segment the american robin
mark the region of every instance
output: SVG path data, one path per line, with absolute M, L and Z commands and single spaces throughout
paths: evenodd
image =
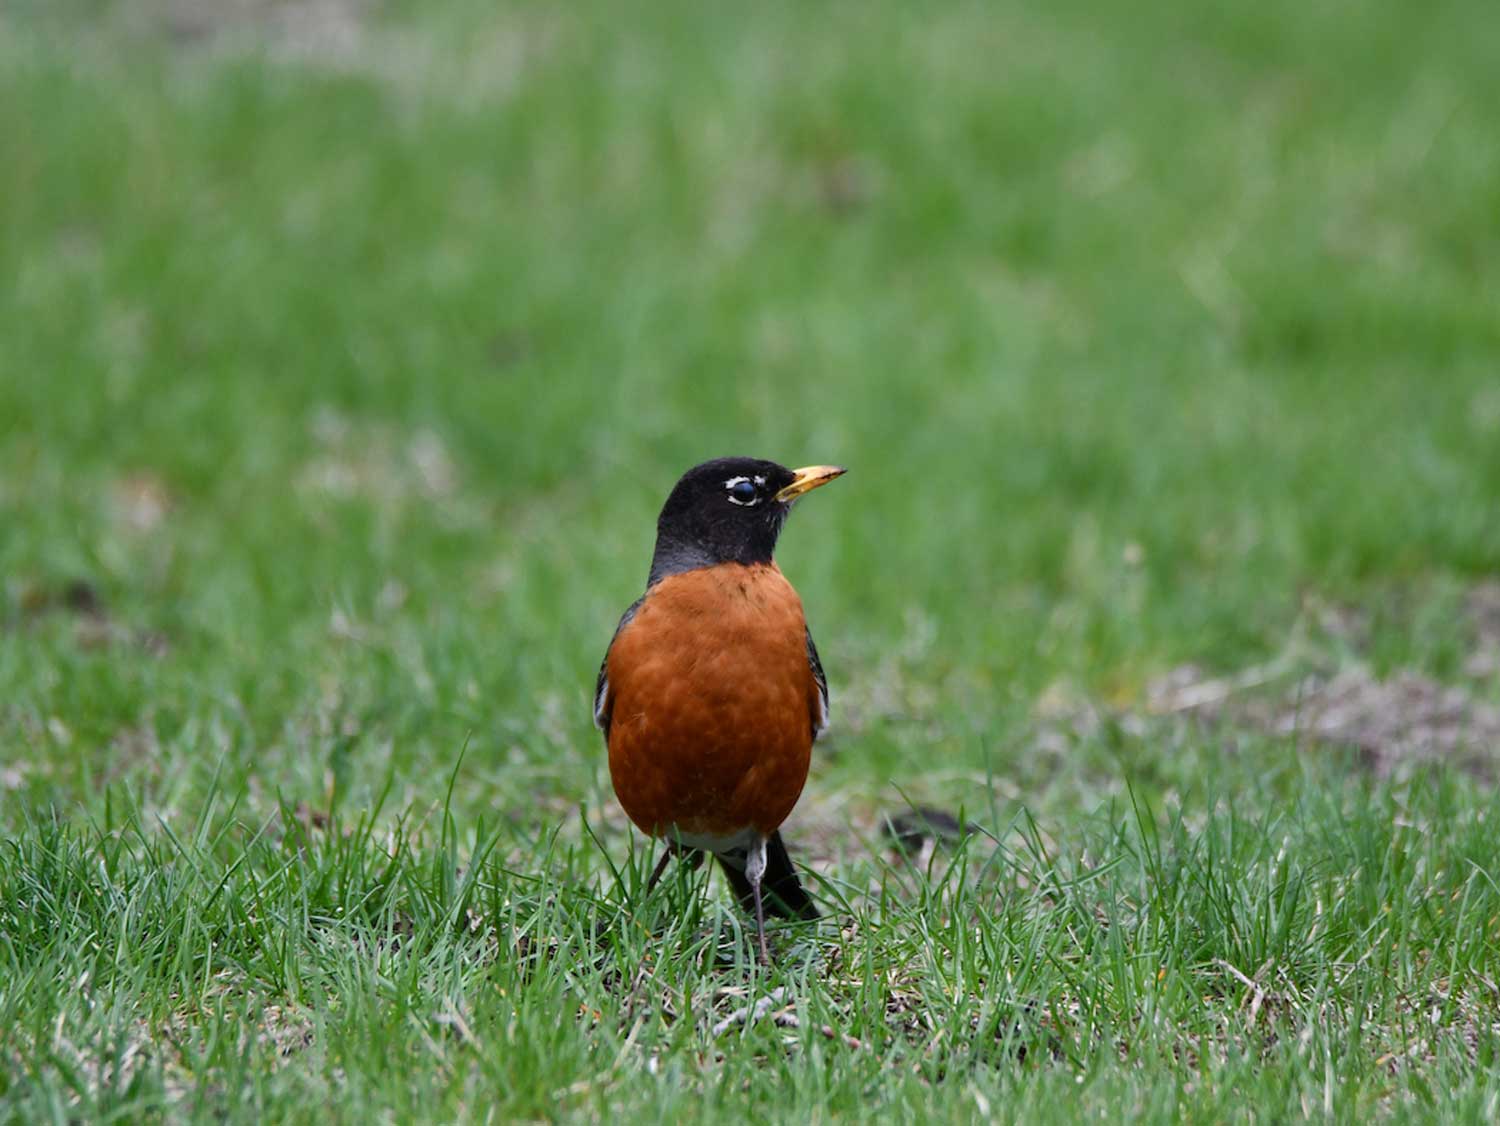
M 668 845 L 647 886 L 650 891 L 674 853 L 697 865 L 706 851 L 718 858 L 743 907 L 754 912 L 760 961 L 767 962 L 764 911 L 786 918 L 817 918 L 817 910 L 798 879 L 778 830 L 800 796 L 808 773 L 812 744 L 828 724 L 828 685 L 798 595 L 772 559 L 778 536 L 795 500 L 846 471 L 838 466 L 813 466 L 792 470 L 771 461 L 724 457 L 689 469 L 676 484 L 661 511 L 646 592 L 623 614 L 598 673 L 594 719 L 606 738 L 613 786 L 624 811 L 639 828 Z

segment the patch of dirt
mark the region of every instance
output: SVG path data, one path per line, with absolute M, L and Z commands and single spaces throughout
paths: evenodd
M 371 11 L 370 0 L 138 0 L 131 14 L 133 22 L 145 32 L 164 35 L 179 45 L 217 47 L 232 42 L 249 42 L 282 56 L 337 61 L 351 58 L 360 52 Z
M 325 407 L 312 419 L 311 430 L 321 454 L 305 467 L 298 480 L 299 487 L 340 497 L 361 497 L 392 502 L 412 496 L 427 500 L 440 500 L 454 490 L 455 469 L 440 438 L 428 430 L 404 436 L 389 427 L 376 424 L 357 425 L 352 419 Z
M 1493 766 L 1490 752 L 1500 747 L 1500 708 L 1481 700 L 1464 687 L 1448 685 L 1409 670 L 1384 680 L 1376 679 L 1366 667 L 1356 666 L 1325 679 L 1311 678 L 1299 684 L 1293 697 L 1246 706 L 1240 713 L 1265 730 L 1284 735 L 1300 735 L 1328 743 L 1356 747 L 1376 771 L 1387 774 L 1401 760 L 1453 760 L 1478 770 Z
M 316 452 L 298 471 L 294 488 L 311 499 L 362 500 L 390 513 L 414 504 L 426 505 L 449 527 L 471 527 L 483 521 L 486 511 L 480 498 L 462 496 L 460 469 L 441 436 L 428 428 L 407 432 L 385 422 L 357 420 L 326 407 L 314 413 L 309 426 Z
M 1446 683 L 1409 668 L 1381 678 L 1360 658 L 1336 668 L 1319 668 L 1317 655 L 1299 654 L 1293 646 L 1279 659 L 1226 676 L 1207 676 L 1199 666 L 1184 664 L 1148 685 L 1145 710 L 1153 716 L 1191 716 L 1213 723 L 1327 745 L 1356 748 L 1371 769 L 1384 776 L 1403 763 L 1444 761 L 1488 778 L 1500 771 L 1500 705 L 1484 692 L 1484 681 L 1500 676 L 1500 582 L 1477 585 L 1466 596 L 1462 627 L 1473 643 L 1462 669 L 1472 683 Z M 1359 653 L 1368 637 L 1368 615 L 1355 608 L 1315 607 L 1316 627 L 1326 636 Z
M 1470 591 L 1465 601 L 1465 613 L 1474 637 L 1473 648 L 1464 665 L 1466 675 L 1479 679 L 1500 677 L 1500 581 L 1492 581 L 1478 585 Z
M 520 86 L 535 60 L 546 56 L 568 23 L 567 6 L 555 5 L 516 10 L 503 6 L 474 13 L 480 17 L 465 29 L 458 49 L 437 30 L 404 24 L 400 18 L 386 19 L 379 0 L 125 0 L 122 19 L 125 31 L 142 39 L 170 42 L 185 54 L 232 55 L 250 54 L 275 61 L 374 78 L 403 93 L 457 98 L 469 110 L 476 101 L 508 100 Z
M 113 483 L 111 491 L 112 508 L 117 520 L 129 531 L 139 534 L 147 534 L 157 530 L 173 509 L 175 502 L 163 479 L 149 472 L 138 472 L 123 477 Z
M 57 584 L 30 582 L 10 585 L 10 598 L 19 611 L 19 625 L 24 628 L 36 627 L 44 619 L 53 615 L 66 616 L 72 620 L 76 644 L 82 649 L 100 649 L 115 645 L 135 646 L 155 657 L 165 656 L 171 648 L 168 638 L 160 632 L 147 630 L 132 630 L 114 619 L 97 587 L 86 579 L 72 579 Z M 0 616 L 0 628 L 7 623 Z
M 865 210 L 880 194 L 886 178 L 882 167 L 870 157 L 842 155 L 828 158 L 818 163 L 812 171 L 815 197 L 820 207 L 828 214 L 837 217 L 855 215 Z
M 61 612 L 88 617 L 101 617 L 105 615 L 103 600 L 95 586 L 85 579 L 72 579 L 55 586 L 33 583 L 22 584 L 15 589 L 13 597 L 24 619 L 33 619 L 52 612 Z

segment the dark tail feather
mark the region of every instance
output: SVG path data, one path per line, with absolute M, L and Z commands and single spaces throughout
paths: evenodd
M 767 914 L 783 918 L 814 919 L 820 917 L 817 909 L 801 883 L 778 830 L 768 839 L 766 849 L 767 866 L 762 882 L 763 904 Z M 722 868 L 743 908 L 753 914 L 754 907 L 753 892 L 742 867 L 736 867 L 731 860 L 719 856 Z

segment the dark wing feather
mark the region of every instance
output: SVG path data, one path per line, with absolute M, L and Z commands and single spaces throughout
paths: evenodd
M 818 688 L 819 706 L 811 718 L 814 741 L 821 736 L 828 727 L 830 715 L 828 685 L 815 644 L 809 630 L 805 631 L 807 656 Z
M 609 690 L 608 669 L 608 657 L 614 641 L 635 616 L 644 599 L 644 596 L 630 605 L 622 616 L 607 648 L 598 673 L 594 698 L 594 723 L 608 739 L 612 707 Z

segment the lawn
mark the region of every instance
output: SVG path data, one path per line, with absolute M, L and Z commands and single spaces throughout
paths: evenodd
M 0 22 L 0 1121 L 817 1120 L 1476 1120 L 1500 1118 L 1500 66 L 1500 26 L 1488 2 L 962 3 L 564 5 L 466 0 L 11 0 Z M 652 852 L 615 805 L 590 708 L 595 670 L 620 611 L 642 590 L 660 501 L 687 465 L 732 452 L 851 469 L 798 507 L 778 558 L 803 595 L 832 688 L 834 726 L 785 833 L 826 918 L 773 930 L 774 966 L 753 964 L 747 923 L 707 867 L 643 892 Z M 961 832 L 918 832 L 913 809 L 951 815 Z

